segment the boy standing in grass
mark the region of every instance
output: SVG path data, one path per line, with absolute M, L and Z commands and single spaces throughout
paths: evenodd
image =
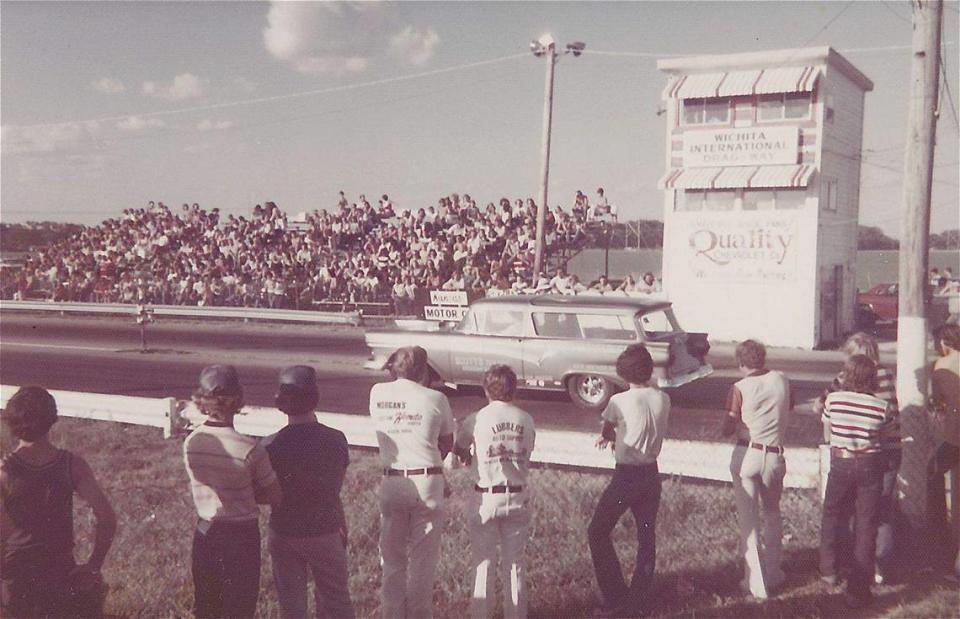
M 630 385 L 629 390 L 613 395 L 602 415 L 603 427 L 596 446 L 601 449 L 613 444 L 616 466 L 612 479 L 601 496 L 588 529 L 589 543 L 597 580 L 603 599 L 600 617 L 630 617 L 641 615 L 655 566 L 655 528 L 660 499 L 661 485 L 656 461 L 666 432 L 671 403 L 669 396 L 649 384 L 653 368 L 652 358 L 643 344 L 630 345 L 618 358 L 616 365 L 617 374 Z M 636 523 L 638 548 L 634 574 L 628 587 L 626 583 L 610 534 L 621 516 L 628 509 L 633 513 Z
M 346 551 L 346 527 L 340 493 L 349 460 L 347 442 L 343 433 L 318 422 L 315 412 L 319 399 L 315 370 L 303 365 L 284 368 L 279 375 L 279 390 L 276 396 L 276 407 L 289 416 L 287 426 L 265 440 L 264 444 L 283 491 L 283 502 L 272 509 L 268 534 L 268 546 L 271 554 L 274 579 L 278 593 L 281 617 L 299 619 L 307 616 L 307 586 L 309 574 L 313 574 L 317 616 L 341 619 L 353 619 L 354 613 L 348 587 L 348 571 Z
M 836 584 L 837 539 L 840 529 L 846 527 L 852 515 L 854 520 L 854 556 L 845 596 L 848 606 L 855 608 L 867 605 L 872 599 L 870 586 L 874 578 L 876 537 L 883 482 L 884 461 L 881 449 L 882 435 L 894 419 L 890 403 L 874 395 L 877 389 L 877 367 L 873 360 L 864 355 L 853 355 L 845 362 L 840 390 L 827 395 L 823 413 L 824 437 L 830 444 L 831 461 L 823 505 L 820 553 L 821 578 L 829 584 Z
M 189 435 L 184 444 L 184 459 L 199 520 L 194 534 L 192 554 L 192 572 L 195 590 L 194 612 L 198 618 L 217 617 L 252 617 L 255 613 L 259 593 L 261 560 L 258 504 L 280 505 L 282 497 L 281 489 L 266 451 L 256 439 L 238 433 L 233 427 L 234 417 L 243 407 L 243 395 L 235 367 L 227 365 L 213 365 L 203 369 L 199 378 L 199 387 L 194 394 L 194 401 L 208 420 Z
M 485 618 L 491 615 L 495 584 L 493 573 L 497 560 L 497 547 L 501 548 L 501 582 L 503 593 L 505 619 L 523 619 L 527 614 L 524 556 L 530 522 L 528 477 L 530 458 L 535 442 L 534 422 L 530 414 L 512 404 L 517 384 L 515 372 L 506 365 L 493 365 L 485 373 L 483 387 L 490 404 L 465 419 L 458 433 L 454 451 L 463 463 L 467 463 L 476 458 L 476 491 L 469 504 L 467 516 L 474 573 L 474 583 L 470 613 L 473 618 Z
M 764 345 L 752 340 L 745 340 L 736 347 L 735 357 L 744 377 L 732 386 L 727 398 L 727 411 L 720 431 L 725 437 L 737 433 L 737 443 L 732 454 L 730 469 L 733 481 L 740 533 L 739 550 L 744 560 L 744 573 L 741 589 L 763 600 L 786 579 L 781 567 L 782 525 L 780 502 L 786 469 L 783 444 L 789 412 L 792 408 L 789 379 L 782 373 L 765 369 L 766 351 Z M 760 508 L 762 504 L 763 524 L 761 529 Z
M 1 617 L 94 616 L 102 614 L 102 584 L 100 570 L 116 532 L 116 515 L 86 461 L 80 456 L 52 446 L 47 435 L 58 417 L 56 403 L 51 395 L 40 387 L 28 386 L 20 389 L 7 403 L 3 411 L 3 421 L 20 444 L 4 459 L 0 468 L 0 572 L 2 576 Z M 73 496 L 75 492 L 92 507 L 96 523 L 93 549 L 87 564 L 76 566 L 73 555 Z

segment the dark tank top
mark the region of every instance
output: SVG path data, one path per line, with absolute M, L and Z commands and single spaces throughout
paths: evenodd
M 71 467 L 71 454 L 65 450 L 57 450 L 57 455 L 51 462 L 38 466 L 26 462 L 14 452 L 3 460 L 2 467 L 8 480 L 2 489 L 2 505 L 10 523 L 5 542 L 3 562 L 8 563 L 26 554 L 43 556 L 52 559 L 72 555 L 73 543 L 73 513 L 72 500 L 74 489 Z

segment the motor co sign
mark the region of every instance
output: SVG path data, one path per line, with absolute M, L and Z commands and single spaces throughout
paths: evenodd
M 791 164 L 797 163 L 799 148 L 799 132 L 797 127 L 751 127 L 753 128 L 689 131 L 683 133 L 683 167 L 705 167 Z
M 687 257 L 690 263 L 690 271 L 694 278 L 715 281 L 740 282 L 752 281 L 785 282 L 797 280 L 798 227 L 796 218 L 789 214 L 760 214 L 749 216 L 734 220 L 727 217 L 692 216 L 686 221 Z

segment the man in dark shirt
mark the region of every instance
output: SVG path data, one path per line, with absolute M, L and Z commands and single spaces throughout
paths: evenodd
M 307 572 L 314 576 L 317 616 L 353 619 L 354 612 L 349 593 L 346 551 L 346 526 L 340 495 L 348 460 L 347 442 L 343 433 L 319 423 L 314 413 L 319 399 L 315 371 L 309 366 L 291 366 L 280 371 L 276 406 L 288 416 L 288 426 L 263 441 L 284 493 L 283 502 L 271 510 L 268 541 L 282 617 L 307 617 Z

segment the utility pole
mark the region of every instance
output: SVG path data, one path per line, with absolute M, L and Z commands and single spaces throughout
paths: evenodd
M 901 509 L 907 516 L 914 532 L 923 526 L 926 509 L 926 471 L 931 439 L 930 425 L 926 412 L 926 400 L 928 377 L 926 304 L 929 298 L 928 285 L 928 245 L 932 180 L 936 125 L 936 110 L 938 99 L 942 0 L 917 0 L 913 3 L 912 75 L 908 108 L 908 130 L 904 174 L 904 206 L 901 230 L 899 265 L 899 311 L 897 335 L 897 394 L 900 407 L 903 435 L 903 461 L 900 469 Z
M 545 79 L 541 155 L 541 170 L 539 200 L 537 207 L 535 256 L 532 280 L 532 287 L 536 287 L 539 275 L 543 267 L 545 235 L 545 216 L 547 208 L 550 153 L 551 140 L 554 79 L 557 57 L 554 40 L 551 35 L 545 34 L 538 42 L 540 48 L 533 53 L 537 54 L 539 50 L 546 59 L 546 75 Z
M 531 286 L 535 287 L 544 262 L 545 244 L 545 217 L 547 208 L 553 101 L 555 68 L 558 57 L 555 41 L 550 33 L 542 35 L 537 41 L 531 42 L 530 49 L 534 56 L 546 58 L 546 72 L 544 92 L 544 101 L 541 156 L 542 160 L 539 200 L 537 211 L 535 257 Z M 567 44 L 564 54 L 571 54 L 576 57 L 582 54 L 586 45 L 580 41 Z

